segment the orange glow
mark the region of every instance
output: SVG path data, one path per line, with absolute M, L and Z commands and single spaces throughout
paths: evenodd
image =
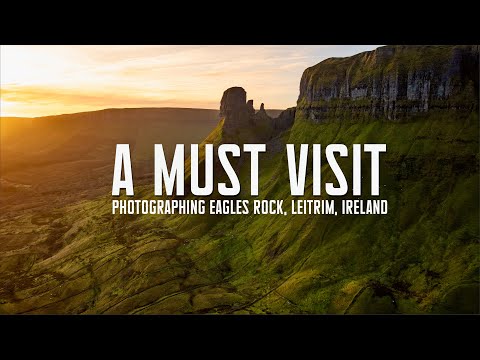
M 217 109 L 224 89 L 233 86 L 242 86 L 248 91 L 248 97 L 255 100 L 255 105 L 264 102 L 269 109 L 281 109 L 295 105 L 298 94 L 298 82 L 304 69 L 330 56 L 345 56 L 377 47 L 372 45 L 358 46 L 5 46 L 0 47 L 0 116 L 23 116 L 30 117 L 95 110 L 116 107 L 188 107 Z

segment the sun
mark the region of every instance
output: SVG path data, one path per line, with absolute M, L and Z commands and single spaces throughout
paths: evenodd
M 14 109 L 14 104 L 11 102 L 1 99 L 1 90 L 0 93 L 0 117 L 4 117 L 11 116 L 12 112 L 12 106 Z

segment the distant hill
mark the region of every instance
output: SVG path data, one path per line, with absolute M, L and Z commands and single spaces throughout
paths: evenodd
M 388 46 L 347 58 L 327 59 L 303 72 L 297 108 L 284 111 L 280 128 L 262 112 L 253 113 L 242 89 L 226 92 L 221 121 L 207 137 L 209 144 L 264 138 L 270 151 L 261 160 L 258 199 L 283 199 L 289 215 L 247 215 L 112 216 L 111 197 L 105 189 L 97 193 L 103 195 L 85 202 L 77 201 L 87 195 L 85 184 L 94 189 L 112 180 L 112 131 L 135 145 L 134 153 L 147 160 L 151 145 L 142 144 L 188 131 L 181 121 L 150 124 L 151 128 L 126 126 L 113 115 L 108 127 L 97 126 L 93 119 L 90 131 L 60 131 L 56 126 L 40 132 L 44 138 L 37 159 L 63 158 L 66 165 L 52 164 L 56 175 L 42 184 L 57 194 L 38 196 L 45 203 L 64 197 L 73 204 L 48 210 L 43 203 L 30 212 L 21 210 L 21 203 L 0 213 L 0 313 L 108 313 L 112 314 L 207 313 L 265 314 L 278 313 L 479 313 L 479 171 L 478 46 Z M 380 199 L 389 200 L 388 215 L 292 215 L 285 144 L 346 144 L 351 155 L 353 144 L 386 143 L 387 149 L 380 162 Z M 360 199 L 369 199 L 370 156 L 362 156 L 362 173 L 366 174 Z M 243 185 L 250 180 L 250 161 L 231 161 Z M 138 198 L 152 198 L 152 179 L 146 179 L 143 186 L 134 189 Z M 36 182 L 33 168 L 11 172 L 30 184 Z M 354 167 L 351 156 L 337 160 L 349 180 Z M 322 182 L 336 182 L 335 176 L 322 157 Z M 304 199 L 313 199 L 310 160 Z M 18 184 L 17 190 L 27 202 L 36 193 Z M 69 188 L 73 175 L 65 176 L 71 165 L 83 181 L 76 180 L 73 190 Z M 30 146 L 22 136 L 15 136 L 18 149 L 28 150 Z M 246 186 L 237 199 L 252 199 Z M 45 164 L 41 173 L 47 177 L 51 165 Z M 28 140 L 37 141 L 36 136 L 23 131 Z M 359 199 L 349 192 L 342 198 Z M 74 162 L 82 153 L 82 166 Z M 108 174 L 104 181 L 96 174 Z M 330 198 L 322 191 L 321 200 Z M 48 182 L 57 180 L 58 188 Z M 184 134 L 189 140 L 196 134 Z M 215 181 L 225 181 L 223 174 Z
M 108 193 L 111 185 L 116 143 L 130 143 L 135 184 L 152 181 L 154 144 L 162 143 L 168 157 L 177 143 L 189 144 L 202 142 L 219 122 L 219 110 L 184 108 L 126 108 L 124 109 L 107 109 L 96 111 L 31 118 L 13 117 L 0 117 L 0 194 L 2 198 L 2 208 L 9 217 L 16 214 L 15 210 L 22 209 L 53 207 Z M 266 110 L 272 116 L 276 116 L 281 110 Z M 185 150 L 188 155 L 190 147 L 186 145 Z
M 53 206 L 82 198 L 82 193 L 92 197 L 108 192 L 111 181 L 116 143 L 129 143 L 131 147 L 135 179 L 140 180 L 153 170 L 153 143 L 163 143 L 167 153 L 173 149 L 176 143 L 199 143 L 209 134 L 219 121 L 217 110 L 179 108 L 140 108 L 138 109 L 109 109 L 97 111 L 33 118 L 1 118 L 1 140 L 0 144 L 2 191 L 3 206 L 32 206 L 38 202 Z M 21 192 L 15 191 L 20 185 L 26 185 L 30 192 Z

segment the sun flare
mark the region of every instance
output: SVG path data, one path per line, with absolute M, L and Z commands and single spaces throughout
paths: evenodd
M 268 108 L 283 109 L 295 105 L 298 94 L 297 82 L 305 67 L 313 65 L 329 56 L 346 56 L 360 51 L 371 50 L 377 46 L 362 46 L 10 46 L 2 45 L 0 53 L 2 116 L 21 116 L 32 117 L 118 107 L 188 107 L 218 109 L 218 100 L 224 89 L 233 86 L 242 86 L 249 89 L 249 97 L 265 103 Z

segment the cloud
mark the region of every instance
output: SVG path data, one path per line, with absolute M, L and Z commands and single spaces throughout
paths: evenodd
M 9 115 L 20 115 L 37 111 L 44 115 L 62 112 L 97 109 L 104 107 L 183 106 L 211 108 L 217 107 L 223 91 L 230 86 L 244 86 L 250 98 L 255 99 L 255 103 L 263 102 L 271 108 L 283 108 L 294 106 L 298 96 L 298 86 L 303 70 L 329 57 L 351 55 L 358 52 L 375 48 L 375 46 L 279 46 L 215 46 L 2 46 L 0 54 L 2 102 L 8 104 Z
M 93 105 L 104 105 L 105 103 L 106 95 L 100 94 L 95 94 L 91 95 L 80 92 L 71 91 L 59 89 L 52 89 L 47 87 L 37 86 L 29 86 L 15 85 L 17 86 L 6 87 L 1 89 L 2 100 L 10 102 L 48 104 L 54 104 L 63 103 L 67 104 L 76 103 L 81 103 Z M 139 99 L 131 99 L 135 101 Z M 110 98 L 113 98 L 110 94 Z
M 171 106 L 177 104 L 187 105 L 191 101 L 183 101 L 174 97 L 172 99 L 165 95 L 163 98 L 139 94 L 135 95 L 108 93 L 99 93 L 89 94 L 82 91 L 54 89 L 44 87 L 30 86 L 18 86 L 0 89 L 2 100 L 11 103 L 46 105 L 56 105 L 69 106 L 78 105 L 104 107 L 135 107 L 139 106 L 152 107 Z M 199 102 L 192 101 L 194 104 Z

